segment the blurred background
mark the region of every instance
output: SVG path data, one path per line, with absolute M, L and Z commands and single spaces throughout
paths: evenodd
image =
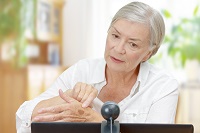
M 0 106 L 0 133 L 12 133 L 16 132 L 15 123 L 15 113 L 19 107 L 24 101 L 32 99 L 48 88 L 57 77 L 67 68 L 79 60 L 85 58 L 90 58 L 103 57 L 106 36 L 109 25 L 113 16 L 119 8 L 133 0 L 0 0 Z M 162 13 L 166 24 L 166 36 L 162 46 L 158 52 L 150 61 L 152 63 L 162 68 L 169 70 L 176 77 L 180 84 L 179 88 L 180 92 L 178 107 L 176 119 L 176 123 L 190 123 L 194 125 L 195 129 L 195 133 L 200 133 L 200 0 L 183 0 L 179 1 L 169 0 L 137 0 L 147 3 Z

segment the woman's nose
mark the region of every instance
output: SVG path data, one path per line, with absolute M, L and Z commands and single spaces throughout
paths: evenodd
M 121 54 L 125 54 L 126 50 L 125 52 L 125 42 L 121 41 L 119 43 L 115 45 L 115 48 L 114 48 L 116 52 Z

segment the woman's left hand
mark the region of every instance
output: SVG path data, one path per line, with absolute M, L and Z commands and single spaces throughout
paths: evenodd
M 48 122 L 52 121 L 57 122 L 99 122 L 103 120 L 103 117 L 98 113 L 91 108 L 90 107 L 84 108 L 82 107 L 82 103 L 66 95 L 61 91 L 63 90 L 59 90 L 59 94 L 62 99 L 67 102 L 62 104 L 50 107 L 40 109 L 38 112 L 39 115 L 34 118 L 33 121 L 42 122 Z

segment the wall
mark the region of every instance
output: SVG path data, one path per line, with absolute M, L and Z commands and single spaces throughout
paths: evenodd
M 63 31 L 63 64 L 68 66 L 73 64 L 79 60 L 83 58 L 92 57 L 103 57 L 104 50 L 107 31 L 110 23 L 113 16 L 120 7 L 134 0 L 66 0 L 63 12 L 63 26 L 64 24 Z M 153 0 L 155 1 L 149 0 L 137 0 L 143 2 L 144 2 L 150 5 L 159 11 L 163 8 L 170 10 L 177 19 L 182 16 L 188 16 L 192 13 L 190 9 L 194 7 L 199 0 L 181 0 L 181 4 L 186 6 L 180 6 L 180 1 L 168 0 Z M 171 23 L 166 23 L 167 30 Z M 166 51 L 165 48 L 162 49 Z M 167 65 L 162 65 L 165 66 Z

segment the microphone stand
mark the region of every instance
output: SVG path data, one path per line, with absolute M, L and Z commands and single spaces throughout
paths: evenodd
M 120 132 L 120 128 L 119 121 L 113 121 L 111 117 L 110 120 L 111 121 L 102 121 L 101 126 L 101 133 L 119 133 Z

